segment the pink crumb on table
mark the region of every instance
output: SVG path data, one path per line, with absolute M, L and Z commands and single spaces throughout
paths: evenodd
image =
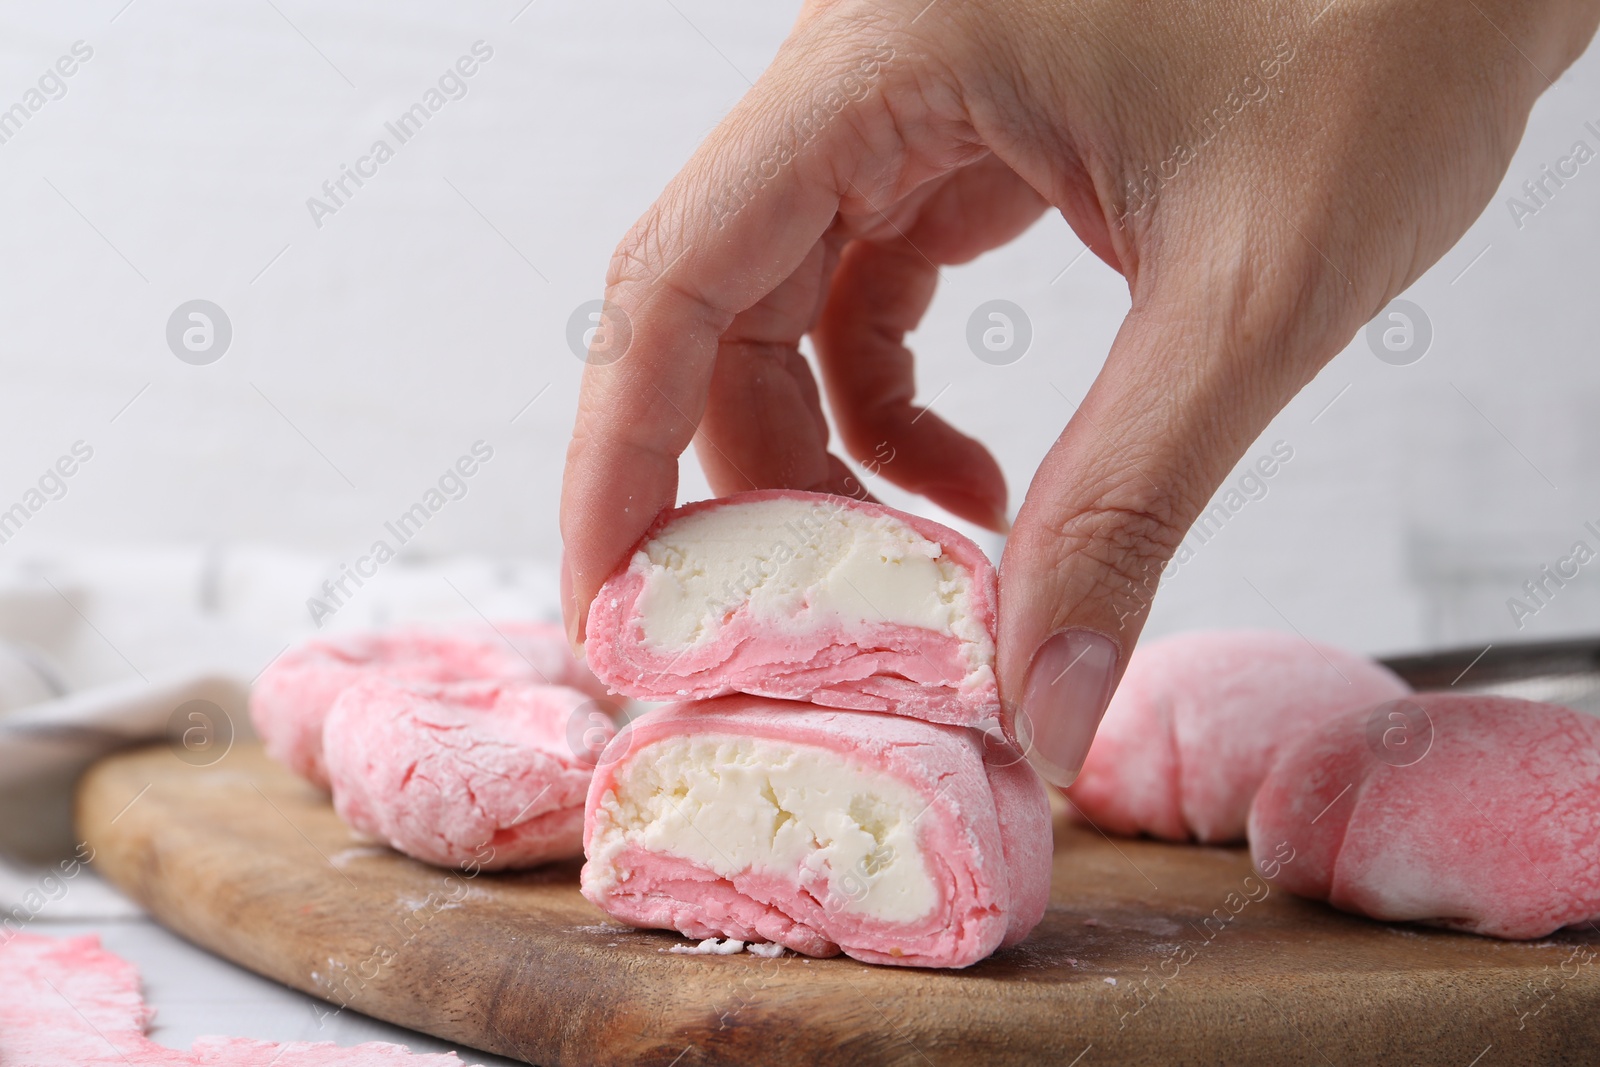
M 1165 839 L 1225 843 L 1244 839 L 1250 802 L 1278 751 L 1301 733 L 1350 708 L 1404 696 L 1412 691 L 1397 675 L 1365 656 L 1293 635 L 1269 631 L 1223 630 L 1179 634 L 1136 649 L 1098 730 L 1080 776 L 1066 791 L 1083 817 L 1106 831 L 1130 835 L 1142 833 Z
M 693 503 L 661 515 L 631 556 L 602 587 L 589 610 L 585 651 L 589 666 L 615 692 L 645 700 L 688 702 L 741 692 L 844 709 L 887 711 L 935 722 L 971 725 L 998 714 L 1000 708 L 993 667 L 997 580 L 992 564 L 974 542 L 943 525 L 876 504 L 833 495 L 770 489 Z M 962 622 L 978 636 L 971 640 L 927 628 L 889 621 L 861 594 L 865 606 L 859 617 L 814 609 L 803 595 L 780 628 L 751 614 L 747 598 L 761 576 L 772 577 L 809 550 L 806 541 L 835 526 L 845 516 L 900 524 L 934 548 L 940 561 L 967 576 L 971 596 Z M 747 587 L 723 591 L 727 603 L 705 605 L 710 636 L 689 646 L 651 645 L 642 629 L 652 564 L 645 547 L 679 522 L 726 509 L 743 509 L 776 501 L 805 504 L 805 530 L 788 523 L 771 529 L 767 544 L 753 547 Z
M 130 963 L 103 948 L 94 934 L 61 940 L 19 932 L 0 942 L 0 1062 L 9 1067 L 266 1067 L 371 1067 L 401 1063 L 418 1067 L 460 1067 L 456 1054 L 414 1054 L 401 1045 L 373 1042 L 345 1048 L 329 1043 L 281 1043 L 240 1038 L 200 1037 L 189 1051 L 169 1049 L 150 1040 L 145 1033 L 153 1014 L 140 995 L 138 970 Z
M 1499 696 L 1461 693 L 1418 693 L 1411 697 L 1345 713 L 1307 732 L 1282 751 L 1252 805 L 1249 823 L 1252 854 L 1261 870 L 1288 891 L 1377 919 L 1420 922 L 1507 939 L 1534 939 L 1565 926 L 1600 919 L 1600 719 L 1558 706 Z
M 383 838 L 399 851 L 433 864 L 491 870 L 525 867 L 581 854 L 584 801 L 596 756 L 615 733 L 615 725 L 586 694 L 573 688 L 517 682 L 480 682 L 433 685 L 368 678 L 345 689 L 335 701 L 324 726 L 324 759 L 337 812 L 356 830 Z
M 250 717 L 269 755 L 322 789 L 329 785 L 322 757 L 322 728 L 329 709 L 340 692 L 358 680 L 373 677 L 430 684 L 482 680 L 518 680 L 576 687 L 599 699 L 606 689 L 573 657 L 562 627 L 548 623 L 518 621 L 497 623 L 402 627 L 386 631 L 360 631 L 313 638 L 287 650 L 264 670 L 253 686 L 250 698 Z
M 1043 916 L 1049 893 L 1053 844 L 1049 807 L 1042 783 L 1024 761 L 987 762 L 978 732 L 893 715 L 806 708 L 760 697 L 734 696 L 698 704 L 662 707 L 634 721 L 601 757 L 588 797 L 582 889 L 587 898 L 616 919 L 636 926 L 672 929 L 693 938 L 730 938 L 749 943 L 773 942 L 809 957 L 844 954 L 865 962 L 926 967 L 965 967 L 1025 938 Z M 608 800 L 631 761 L 644 760 L 654 742 L 682 737 L 757 738 L 801 750 L 820 750 L 844 764 L 888 773 L 927 799 L 914 825 L 921 860 L 933 877 L 938 901 L 920 918 L 896 923 L 836 905 L 824 853 L 815 853 L 795 870 L 746 868 L 727 878 L 690 860 L 633 840 L 613 855 L 596 856 L 596 839 L 615 826 Z

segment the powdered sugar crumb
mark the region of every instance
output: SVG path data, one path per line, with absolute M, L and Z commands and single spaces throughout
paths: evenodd
M 662 950 L 674 954 L 699 955 L 730 955 L 746 952 L 764 958 L 776 958 L 782 956 L 786 950 L 781 944 L 764 942 L 747 943 L 733 938 L 723 939 L 712 937 L 703 940 L 694 945 L 678 944 Z
M 393 855 L 393 851 L 386 846 L 380 845 L 361 845 L 340 850 L 329 857 L 329 862 L 339 869 L 343 869 L 354 860 L 382 856 Z
M 703 940 L 696 945 L 674 945 L 665 950 L 671 953 L 701 955 L 732 955 L 743 951 L 745 946 L 743 941 L 730 938 L 725 940 L 712 937 Z

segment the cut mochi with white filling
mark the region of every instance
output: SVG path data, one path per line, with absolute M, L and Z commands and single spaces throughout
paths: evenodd
M 854 764 L 826 750 L 745 737 L 705 735 L 665 739 L 652 745 L 644 758 L 629 761 L 601 802 L 615 831 L 597 844 L 597 886 L 605 884 L 608 857 L 633 844 L 684 860 L 730 879 L 748 870 L 760 877 L 804 869 L 819 876 L 808 888 L 825 904 L 886 922 L 913 922 L 931 913 L 938 895 L 916 845 L 916 824 L 927 803 L 915 790 L 886 773 Z
M 740 696 L 658 709 L 635 721 L 603 753 L 587 798 L 582 892 L 608 914 L 631 925 L 674 929 L 690 937 L 772 942 L 810 956 L 848 955 L 866 962 L 964 968 L 1025 937 L 1042 916 L 1048 895 L 1052 844 L 1048 801 L 1041 783 L 1024 761 L 986 765 L 982 738 L 974 731 L 881 714 L 821 710 L 763 698 Z
M 889 711 L 937 722 L 973 725 L 1000 712 L 993 668 L 996 591 L 995 569 L 974 543 L 937 523 L 850 498 L 792 491 L 760 491 L 692 504 L 661 516 L 625 565 L 603 585 L 589 612 L 586 657 L 591 669 L 616 692 L 649 700 L 691 700 L 744 693 L 860 710 Z

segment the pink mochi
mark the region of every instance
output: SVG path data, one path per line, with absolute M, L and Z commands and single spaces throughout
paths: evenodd
M 600 698 L 606 691 L 573 657 L 561 626 L 535 622 L 502 622 L 493 627 L 483 624 L 426 627 L 414 626 L 385 631 L 363 631 L 313 638 L 285 651 L 263 671 L 251 690 L 250 717 L 270 756 L 324 790 L 329 783 L 322 759 L 322 727 L 327 714 L 339 692 L 360 679 L 375 677 L 430 683 L 510 679 L 573 686 Z
M 393 1043 L 371 1042 L 344 1048 L 329 1042 L 274 1042 L 242 1038 L 199 1036 L 187 1052 L 158 1045 L 145 1034 L 154 1013 L 140 996 L 138 971 L 132 964 L 103 948 L 95 934 L 59 939 L 0 929 L 0 1063 L 10 1067 L 303 1067 L 376 1067 L 401 1064 L 410 1067 L 461 1067 L 454 1053 L 417 1055 Z
M 1182 634 L 1136 648 L 1097 732 L 1081 774 L 1066 792 L 1086 820 L 1108 831 L 1130 835 L 1142 833 L 1165 839 L 1223 843 L 1243 840 L 1251 800 L 1277 752 L 1298 735 L 1348 709 L 1407 695 L 1411 688 L 1388 669 L 1358 654 L 1278 632 L 1237 630 Z
M 827 707 L 893 712 L 935 722 L 971 725 L 998 714 L 1000 707 L 993 668 L 997 583 L 993 566 L 973 542 L 940 524 L 876 504 L 838 496 L 790 491 L 756 491 L 688 505 L 660 516 L 631 557 L 599 590 L 587 618 L 586 659 L 597 676 L 618 693 L 646 700 L 687 701 L 740 693 L 803 701 Z M 833 585 L 852 594 L 849 610 L 837 610 L 817 585 L 790 591 L 778 617 L 756 617 L 750 596 L 765 584 L 780 584 L 821 554 L 817 546 L 850 524 L 898 527 L 921 541 L 911 556 L 932 560 L 966 585 L 965 597 L 951 611 L 952 633 L 895 617 L 889 600 L 874 586 L 846 576 Z M 651 642 L 645 631 L 653 610 L 651 585 L 664 571 L 650 555 L 689 524 L 711 519 L 754 523 L 745 540 L 721 546 L 744 564 L 740 573 L 688 606 L 677 600 L 671 606 L 703 616 L 702 636 L 692 642 Z M 929 585 L 916 591 L 928 605 L 951 590 Z M 795 504 L 780 522 L 763 519 L 774 504 Z M 886 557 L 880 574 L 906 573 Z
M 672 929 L 694 938 L 720 937 L 777 944 L 811 957 L 845 954 L 871 964 L 963 968 L 1023 939 L 1043 917 L 1050 886 L 1052 839 L 1049 803 L 1042 783 L 1022 759 L 986 761 L 978 732 L 891 715 L 811 709 L 760 697 L 736 696 L 657 709 L 630 724 L 603 753 L 588 794 L 582 892 L 615 919 L 639 927 Z M 856 911 L 847 901 L 865 898 L 872 878 L 890 876 L 869 866 L 842 872 L 829 863 L 838 838 L 812 840 L 812 851 L 787 869 L 757 862 L 723 875 L 660 844 L 666 839 L 653 829 L 618 835 L 619 785 L 638 762 L 652 774 L 665 739 L 701 738 L 722 746 L 756 738 L 850 771 L 881 772 L 914 792 L 918 814 L 901 827 L 917 843 L 905 860 L 919 863 L 933 887 L 933 902 L 924 914 L 900 920 Z M 828 789 L 824 774 L 786 794 L 769 783 L 763 794 L 777 808 L 776 815 L 722 800 L 700 809 L 700 822 L 692 825 L 722 852 L 738 849 L 732 836 L 709 824 L 734 809 L 762 835 L 792 818 L 783 805 L 803 805 L 806 793 Z M 872 810 L 870 796 L 855 792 L 828 817 Z M 690 799 L 667 797 L 672 812 Z
M 1419 922 L 1506 939 L 1532 939 L 1600 917 L 1600 720 L 1566 708 L 1501 696 L 1430 692 L 1341 715 L 1308 731 L 1283 750 L 1258 793 L 1248 819 L 1251 850 L 1263 872 L 1288 891 L 1379 920 Z
M 581 855 L 584 800 L 597 754 L 616 732 L 611 721 L 585 693 L 572 688 L 516 682 L 478 682 L 435 685 L 366 678 L 344 689 L 333 704 L 324 726 L 324 758 L 336 810 L 353 829 L 382 838 L 400 852 L 436 865 L 490 870 L 518 868 Z

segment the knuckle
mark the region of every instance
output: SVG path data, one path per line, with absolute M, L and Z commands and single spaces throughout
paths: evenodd
M 635 336 L 652 330 L 656 322 L 655 310 L 661 307 L 684 309 L 696 323 L 708 326 L 714 334 L 722 334 L 735 312 L 713 301 L 695 282 L 690 255 L 692 247 L 684 240 L 682 215 L 670 206 L 660 202 L 636 222 L 611 255 L 605 277 L 605 298 L 634 317 Z
M 1226 387 L 1257 405 L 1280 406 L 1338 352 L 1370 314 L 1363 311 L 1376 292 L 1368 282 L 1354 283 L 1324 250 L 1349 261 L 1355 257 L 1340 254 L 1348 245 L 1336 232 L 1306 220 L 1293 226 L 1213 244 L 1206 252 L 1202 278 L 1182 285 L 1178 303 L 1189 310 L 1198 345 L 1211 354 L 1198 378 L 1212 389 Z
M 1130 488 L 1106 495 L 1055 524 L 1050 532 L 1057 541 L 1059 566 L 1065 572 L 1064 605 L 1093 600 L 1147 603 L 1167 562 L 1181 542 L 1185 532 L 1181 506 L 1174 499 L 1147 486 L 1142 489 Z
M 664 250 L 663 229 L 660 211 L 653 208 L 637 221 L 613 252 L 606 271 L 605 282 L 608 292 L 648 284 L 655 280 L 663 263 Z
M 1329 244 L 1328 234 L 1309 220 L 1302 220 L 1299 230 L 1287 225 L 1239 246 L 1213 265 L 1220 326 L 1234 338 L 1271 347 L 1283 340 L 1282 333 L 1303 321 L 1314 307 L 1318 294 L 1345 284 L 1316 246 Z

